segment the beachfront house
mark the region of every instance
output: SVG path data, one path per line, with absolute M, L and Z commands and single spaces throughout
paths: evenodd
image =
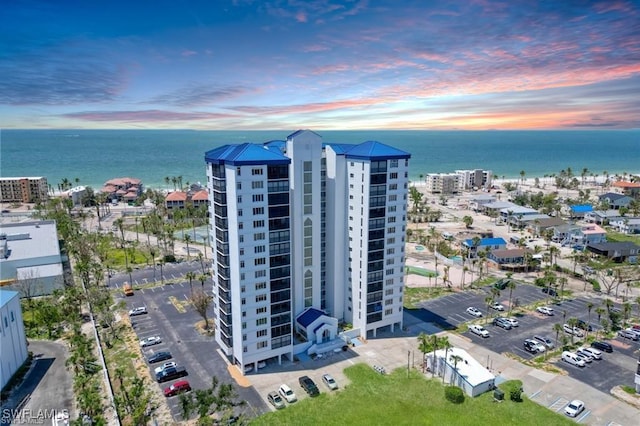
M 603 242 L 596 244 L 590 244 L 585 247 L 588 251 L 597 255 L 605 257 L 619 263 L 627 261 L 631 263 L 637 263 L 640 252 L 640 246 L 632 242 Z
M 626 234 L 640 234 L 640 217 L 617 217 L 610 220 L 609 225 L 613 227 L 617 231 Z
M 481 238 L 476 241 L 478 244 L 474 243 L 474 239 L 467 239 L 463 241 L 462 245 L 466 248 L 467 258 L 472 259 L 478 257 L 478 253 L 482 251 L 490 252 L 494 250 L 506 249 L 507 243 L 503 238 Z
M 106 181 L 100 192 L 107 194 L 109 199 L 116 202 L 118 201 L 135 202 L 143 193 L 143 185 L 141 179 L 127 177 L 117 178 Z
M 633 200 L 631 197 L 623 194 L 609 192 L 599 196 L 598 198 L 601 204 L 606 203 L 609 209 L 617 210 L 621 207 L 628 207 Z
M 509 201 L 495 201 L 484 204 L 478 205 L 478 210 L 483 213 L 490 217 L 496 218 L 496 225 L 504 224 L 502 217 L 500 216 L 500 212 L 502 209 L 516 207 L 517 205 Z
M 488 259 L 494 263 L 502 269 L 509 268 L 507 269 L 512 269 L 514 265 L 520 266 L 524 265 L 525 261 L 525 254 L 529 251 L 526 249 L 517 248 L 513 249 L 494 250 L 489 253 Z
M 618 188 L 626 195 L 633 197 L 640 195 L 640 183 L 636 182 L 622 181 L 617 181 L 612 184 L 613 187 Z
M 512 205 L 514 206 L 507 207 L 500 210 L 500 215 L 502 222 L 506 223 L 511 227 L 518 228 L 522 228 L 523 224 L 522 219 L 526 216 L 540 215 L 540 213 L 535 209 L 517 205 Z
M 570 244 L 574 235 L 579 235 L 581 231 L 581 226 L 573 224 L 567 224 L 554 227 L 554 233 L 552 237 L 552 241 L 559 243 L 564 246 Z

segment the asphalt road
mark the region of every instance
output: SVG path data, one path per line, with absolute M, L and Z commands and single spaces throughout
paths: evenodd
M 189 374 L 185 379 L 190 382 L 192 389 L 202 389 L 210 387 L 212 378 L 217 377 L 221 383 L 232 383 L 239 396 L 239 400 L 246 401 L 247 405 L 237 409 L 237 414 L 243 413 L 247 417 L 257 416 L 269 410 L 262 398 L 253 388 L 245 388 L 237 386 L 228 371 L 227 364 L 218 352 L 219 347 L 213 337 L 204 336 L 195 330 L 194 324 L 203 318 L 186 302 L 190 289 L 187 281 L 177 284 L 137 290 L 134 296 L 125 298 L 128 309 L 139 306 L 145 305 L 150 313 L 133 317 L 132 322 L 139 339 L 157 335 L 162 338 L 162 343 L 142 350 L 145 356 L 158 351 L 169 350 L 178 365 L 186 367 Z M 171 397 L 168 401 L 173 416 L 176 421 L 181 420 L 178 397 Z M 170 381 L 157 385 L 163 389 L 176 381 Z M 161 364 L 155 364 L 150 368 L 154 368 Z M 199 281 L 194 286 L 200 287 Z
M 10 424 L 9 417 L 14 424 L 49 424 L 56 413 L 66 411 L 71 418 L 75 418 L 75 405 L 71 375 L 64 364 L 68 354 L 66 344 L 59 342 L 30 340 L 28 350 L 33 353 L 34 361 L 30 370 L 20 387 L 13 391 L 11 397 L 2 408 L 0 415 L 0 424 Z M 14 410 L 20 409 L 18 416 Z

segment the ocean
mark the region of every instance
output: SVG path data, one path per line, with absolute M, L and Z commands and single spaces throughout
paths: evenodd
M 261 143 L 276 139 L 283 140 L 294 131 L 203 131 L 181 130 L 1 130 L 0 135 L 0 177 L 45 176 L 54 188 L 65 178 L 73 182 L 99 189 L 105 181 L 117 177 L 133 177 L 141 179 L 145 186 L 160 189 L 173 189 L 173 183 L 167 184 L 164 177 L 181 176 L 183 183 L 206 182 L 204 155 L 207 151 L 223 145 L 248 142 Z M 528 178 L 556 174 L 569 168 L 579 177 L 585 167 L 589 172 L 601 176 L 605 170 L 611 175 L 640 172 L 640 130 L 542 131 L 400 131 L 392 130 L 322 131 L 311 129 L 322 136 L 324 142 L 355 143 L 374 140 L 411 152 L 410 179 L 415 181 L 427 173 L 453 172 L 458 169 L 491 169 L 498 178 L 519 178 L 522 170 Z

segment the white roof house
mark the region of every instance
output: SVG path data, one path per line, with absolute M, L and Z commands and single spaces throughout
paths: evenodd
M 471 356 L 463 349 L 453 347 L 447 350 L 436 350 L 435 357 L 433 352 L 426 354 L 427 365 L 430 370 L 435 369 L 436 374 L 441 377 L 444 375 L 444 380 L 451 384 L 462 388 L 467 395 L 474 397 L 493 389 L 495 382 L 495 376 Z M 443 359 L 446 355 L 447 359 Z

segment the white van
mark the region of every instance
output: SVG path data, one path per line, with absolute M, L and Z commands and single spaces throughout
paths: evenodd
M 446 240 L 452 240 L 453 238 L 453 234 L 449 232 L 443 232 L 442 234 L 442 238 Z
M 580 367 L 584 367 L 585 365 L 585 361 L 575 353 L 568 351 L 564 351 L 562 354 L 562 360 L 570 364 Z

